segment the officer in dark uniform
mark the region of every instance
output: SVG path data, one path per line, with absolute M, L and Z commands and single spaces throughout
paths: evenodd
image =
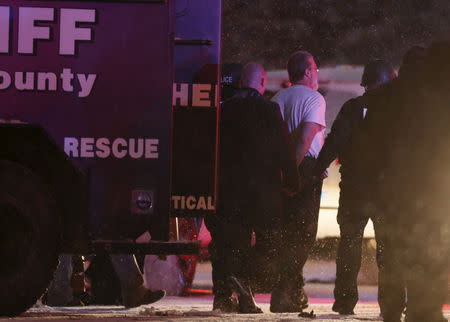
M 213 272 L 214 294 L 213 309 L 219 309 L 226 312 L 255 313 L 263 312 L 255 305 L 249 285 L 246 262 L 250 251 L 252 232 L 256 233 L 256 242 L 263 238 L 277 243 L 277 238 L 270 238 L 272 230 L 280 224 L 282 212 L 282 190 L 294 193 L 298 185 L 298 176 L 295 164 L 294 150 L 290 148 L 289 135 L 278 105 L 262 97 L 266 87 L 267 76 L 263 67 L 255 63 L 250 63 L 244 66 L 241 78 L 241 88 L 229 99 L 222 103 L 221 119 L 219 189 L 219 194 L 217 215 L 205 218 L 206 227 L 211 231 L 212 240 L 210 249 Z M 238 307 L 234 302 L 231 296 L 234 290 L 238 295 Z
M 362 207 L 359 194 L 362 188 L 361 180 L 365 179 L 357 176 L 348 162 L 353 147 L 352 142 L 368 110 L 362 96 L 349 100 L 344 104 L 332 126 L 332 128 L 318 157 L 316 172 L 316 176 L 320 176 L 334 159 L 338 158 L 341 164 L 340 171 L 341 175 L 339 207 L 337 218 L 340 229 L 340 238 L 336 260 L 336 279 L 334 293 L 335 301 L 332 310 L 341 314 L 354 314 L 353 310 L 358 300 L 357 277 L 361 264 L 361 257 L 363 233 L 369 218 L 374 222 L 376 237 L 380 234 L 379 223 L 379 217 Z M 390 81 L 396 77 L 395 69 L 388 62 L 381 60 L 375 60 L 368 63 L 364 68 L 361 85 L 368 92 Z M 377 237 L 377 262 L 380 266 L 381 258 L 382 242 Z
M 211 234 L 212 239 L 208 246 L 208 250 L 212 265 L 212 270 L 213 290 L 215 295 L 214 300 L 213 309 L 219 309 L 223 312 L 238 312 L 238 304 L 236 299 L 231 297 L 232 289 L 227 281 L 226 266 L 220 251 L 222 244 L 221 220 L 216 217 L 213 218 L 206 218 L 205 223 Z M 240 81 L 243 65 L 239 63 L 223 63 L 221 69 L 221 103 L 233 97 L 240 89 Z
M 365 203 L 375 205 L 382 215 L 384 244 L 383 265 L 379 283 L 384 295 L 378 298 L 384 322 L 399 322 L 405 304 L 405 287 L 407 292 L 407 322 L 439 322 L 446 321 L 442 314 L 442 306 L 445 301 L 448 286 L 449 218 L 450 199 L 447 194 L 450 189 L 449 165 L 450 161 L 449 145 L 450 131 L 450 61 L 450 42 L 433 44 L 427 51 L 416 46 L 405 55 L 398 79 L 370 93 L 366 100 L 369 110 L 355 144 L 353 159 L 358 173 L 370 173 L 365 178 L 368 183 Z

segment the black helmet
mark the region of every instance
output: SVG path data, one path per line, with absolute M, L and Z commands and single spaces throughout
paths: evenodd
M 408 76 L 412 76 L 417 75 L 418 70 L 420 65 L 425 61 L 426 52 L 426 48 L 421 46 L 413 46 L 405 53 L 402 59 L 402 63 L 399 70 L 399 75 L 404 75 L 408 74 Z
M 362 74 L 361 86 L 365 87 L 368 86 L 378 86 L 388 82 L 396 77 L 396 73 L 394 69 L 391 64 L 383 60 L 374 60 L 365 65 L 363 75 Z

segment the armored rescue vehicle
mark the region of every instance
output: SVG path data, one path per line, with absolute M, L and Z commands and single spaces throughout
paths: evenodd
M 198 252 L 197 242 L 169 241 L 169 218 L 180 216 L 207 216 L 215 213 L 217 161 L 221 0 L 159 0 L 47 1 L 11 0 L 0 2 L 0 95 L 2 103 L 0 110 L 0 213 L 1 226 L 0 263 L 0 315 L 16 315 L 29 308 L 44 291 L 52 277 L 59 252 L 85 254 L 106 252 L 115 253 L 191 254 Z M 147 230 L 152 238 L 149 243 L 135 244 L 134 239 Z

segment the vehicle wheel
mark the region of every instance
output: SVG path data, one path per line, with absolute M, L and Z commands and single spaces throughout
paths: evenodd
M 0 316 L 15 316 L 30 308 L 43 293 L 51 280 L 56 267 L 60 237 L 60 225 L 55 203 L 47 185 L 37 175 L 27 168 L 17 163 L 0 160 L 0 257 L 1 261 L 0 270 Z

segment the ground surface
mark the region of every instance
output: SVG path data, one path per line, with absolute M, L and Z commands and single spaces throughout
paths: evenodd
M 13 319 L 0 319 L 0 321 L 50 321 L 55 322 L 72 320 L 95 321 L 182 321 L 190 322 L 197 321 L 304 321 L 312 320 L 317 321 L 380 321 L 379 310 L 376 300 L 376 293 L 377 287 L 372 285 L 361 285 L 359 288 L 361 301 L 356 306 L 354 316 L 341 316 L 331 311 L 333 283 L 308 283 L 305 290 L 310 297 L 310 306 L 305 312 L 315 311 L 316 319 L 300 318 L 297 313 L 274 314 L 269 311 L 270 294 L 256 294 L 256 303 L 261 307 L 264 313 L 247 315 L 239 314 L 222 314 L 218 311 L 212 311 L 212 302 L 213 298 L 211 294 L 199 294 L 187 297 L 169 296 L 154 304 L 127 310 L 123 307 L 115 306 L 62 307 L 59 308 L 37 305 L 21 316 Z M 203 276 L 206 280 L 198 281 L 207 284 L 208 276 L 203 267 L 199 272 L 199 279 Z M 444 308 L 446 317 L 450 319 L 450 305 Z
M 155 304 L 127 310 L 122 307 L 112 306 L 68 307 L 53 308 L 45 306 L 36 306 L 21 316 L 13 319 L 0 319 L 0 321 L 51 321 L 55 322 L 72 320 L 95 321 L 176 321 L 275 321 L 307 321 L 312 319 L 298 317 L 297 313 L 274 314 L 269 312 L 269 302 L 270 298 L 268 294 L 257 294 L 256 300 L 259 306 L 263 309 L 264 313 L 247 315 L 239 314 L 222 314 L 217 311 L 211 311 L 212 305 L 212 295 L 184 297 L 168 297 Z M 312 298 L 308 312 L 314 310 L 316 317 L 313 321 L 380 321 L 378 305 L 374 302 L 359 302 L 356 308 L 354 316 L 341 316 L 331 311 L 331 299 L 325 298 Z M 450 318 L 450 308 L 445 308 L 445 317 Z M 320 287 L 318 292 L 330 288 Z
M 12 319 L 0 318 L 0 322 L 7 321 L 49 321 L 56 322 L 79 321 L 184 321 L 188 322 L 201 321 L 326 321 L 381 321 L 379 310 L 376 300 L 377 285 L 366 285 L 362 277 L 359 289 L 360 300 L 355 309 L 356 316 L 340 316 L 331 310 L 333 299 L 333 280 L 335 273 L 335 266 L 334 262 L 318 261 L 309 261 L 305 267 L 305 277 L 310 281 L 305 288 L 310 300 L 310 306 L 305 312 L 315 311 L 316 319 L 298 317 L 297 313 L 274 314 L 269 311 L 270 294 L 256 294 L 256 303 L 261 307 L 264 313 L 247 315 L 239 314 L 222 314 L 217 311 L 212 311 L 211 276 L 211 268 L 209 263 L 200 263 L 197 268 L 194 287 L 201 290 L 196 295 L 185 297 L 168 296 L 162 300 L 154 304 L 128 310 L 119 306 L 56 307 L 37 305 L 20 316 Z M 444 307 L 445 317 L 450 318 L 450 306 Z

